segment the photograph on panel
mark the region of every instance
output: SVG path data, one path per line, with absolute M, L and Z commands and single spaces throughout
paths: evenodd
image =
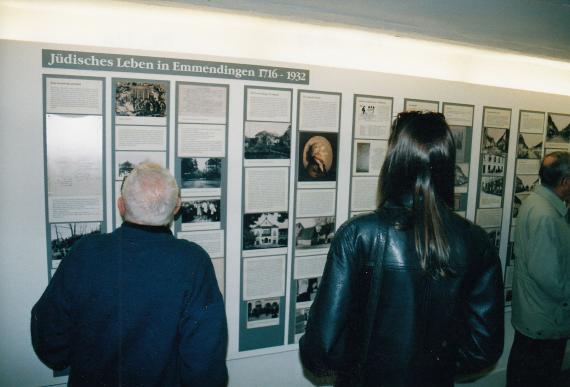
M 387 141 L 371 140 L 356 140 L 354 146 L 353 175 L 373 175 L 378 176 L 380 173 L 382 165 L 384 161 L 387 149 Z
M 539 175 L 515 175 L 515 197 L 519 199 L 522 202 L 526 198 L 539 182 Z
M 454 141 L 456 149 L 456 163 L 463 163 L 469 161 L 466 156 L 466 144 L 467 128 L 464 126 L 451 125 L 450 128 Z
M 570 115 L 549 113 L 548 118 L 546 134 L 546 143 L 553 143 L 570 144 Z
M 467 192 L 468 185 L 469 181 L 469 163 L 457 163 L 455 166 L 455 176 L 454 189 L 456 193 L 462 193 Z
M 501 231 L 500 227 L 494 227 L 490 228 L 484 228 L 484 229 L 487 233 L 490 243 L 493 244 L 498 250 L 500 247 Z
M 289 159 L 291 151 L 291 126 L 289 123 L 257 122 L 249 121 L 245 123 L 244 136 L 245 136 L 244 147 L 244 159 Z
M 302 305 L 297 304 L 295 310 L 295 342 L 298 342 L 299 338 L 304 334 L 306 327 L 309 315 L 310 310 L 310 306 L 304 306 L 307 304 L 300 304 Z
M 503 191 L 504 181 L 504 176 L 483 176 L 481 179 L 480 204 L 479 207 L 486 208 L 501 207 Z
M 297 279 L 296 282 L 297 289 L 296 300 L 297 303 L 309 302 L 313 301 L 316 295 L 321 279 L 321 277 L 317 277 L 313 278 L 305 278 Z
M 193 198 L 182 198 L 181 206 L 180 210 L 181 228 L 182 231 L 189 231 L 195 229 L 211 229 L 220 227 L 221 202 L 220 198 L 197 198 L 191 197 Z
M 467 211 L 466 210 L 467 204 L 467 193 L 456 193 L 458 192 L 454 193 L 453 202 L 453 210 L 456 212 L 461 212 L 464 217 L 463 212 Z
M 338 137 L 338 133 L 299 132 L 299 146 L 298 179 L 300 182 L 323 181 L 336 181 L 337 166 L 336 155 Z
M 250 250 L 276 248 L 287 247 L 288 241 L 288 212 L 273 212 L 271 213 L 260 213 L 244 214 L 243 233 L 243 250 Z
M 86 222 L 84 223 L 52 223 L 50 226 L 51 248 L 51 256 L 52 260 L 61 260 L 67 255 L 74 244 L 83 236 L 93 234 L 101 234 L 101 222 Z
M 166 152 L 122 151 L 117 151 L 115 154 L 115 172 L 116 180 L 124 180 L 138 164 L 142 162 L 152 162 L 158 164 L 166 169 Z
M 247 329 L 270 326 L 279 324 L 280 304 L 280 298 L 267 298 L 265 299 L 247 300 Z
M 542 153 L 542 147 L 543 143 L 542 134 L 528 133 L 519 133 L 517 148 L 517 158 L 522 159 L 541 159 Z
M 181 158 L 181 188 L 220 188 L 221 184 L 221 180 L 222 158 Z
M 115 108 L 115 112 L 117 116 L 150 117 L 166 117 L 166 91 L 165 82 L 154 82 L 118 81 L 116 85 L 115 98 L 116 103 Z
M 500 154 L 505 154 L 508 152 L 508 148 L 509 130 L 497 128 L 485 127 L 483 135 L 483 152 L 487 153 Z
M 295 229 L 296 241 L 296 248 L 300 249 L 321 248 L 328 247 L 332 241 L 335 233 L 335 227 L 336 217 L 332 216 L 328 216 L 324 217 L 300 218 L 296 219 Z

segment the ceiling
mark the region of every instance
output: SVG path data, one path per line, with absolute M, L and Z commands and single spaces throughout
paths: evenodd
M 135 2 L 174 7 L 198 7 L 259 16 L 266 16 L 293 21 L 354 27 L 399 36 L 457 44 L 515 53 L 570 62 L 570 0 L 285 0 L 129 0 Z

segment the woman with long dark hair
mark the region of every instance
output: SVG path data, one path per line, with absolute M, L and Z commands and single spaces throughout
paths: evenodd
M 336 386 L 381 386 L 440 387 L 451 386 L 459 375 L 478 373 L 493 365 L 502 354 L 504 329 L 503 312 L 503 288 L 501 268 L 496 249 L 482 229 L 452 212 L 455 165 L 455 148 L 452 135 L 443 115 L 437 113 L 401 112 L 393 124 L 386 157 L 381 172 L 379 188 L 379 208 L 373 213 L 353 218 L 340 227 L 331 246 L 317 296 L 311 308 L 305 334 L 300 341 L 301 360 L 306 368 L 317 376 L 336 376 Z

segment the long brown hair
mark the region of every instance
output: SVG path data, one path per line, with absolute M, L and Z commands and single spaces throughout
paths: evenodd
M 444 227 L 441 214 L 442 206 L 453 207 L 453 198 L 455 167 L 455 147 L 453 137 L 443 115 L 439 113 L 423 112 L 403 112 L 393 122 L 386 158 L 381 171 L 379 189 L 379 207 L 383 206 L 388 200 L 396 202 L 402 201 L 406 197 L 412 196 L 412 217 L 415 239 L 415 248 L 424 271 L 436 277 L 443 277 L 453 272 L 449 266 L 450 252 L 449 239 Z

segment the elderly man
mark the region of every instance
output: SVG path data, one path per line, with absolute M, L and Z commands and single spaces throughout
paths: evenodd
M 124 181 L 117 207 L 124 220 L 122 226 L 110 234 L 86 236 L 78 242 L 61 264 L 44 293 L 32 310 L 31 330 L 33 346 L 39 358 L 52 369 L 61 370 L 70 367 L 69 386 L 223 386 L 228 381 L 225 360 L 227 342 L 227 326 L 224 306 L 209 255 L 196 244 L 175 238 L 168 227 L 180 206 L 179 189 L 173 177 L 163 167 L 150 163 L 141 163 Z
M 515 329 L 515 336 L 508 363 L 507 376 L 508 387 L 533 386 L 549 387 L 554 386 L 560 372 L 567 339 L 570 335 L 570 225 L 567 218 L 568 211 L 565 203 L 570 199 L 570 154 L 566 152 L 555 152 L 546 156 L 540 168 L 541 185 L 536 188 L 523 203 L 519 211 L 515 240 L 515 263 L 512 306 L 512 323 Z

